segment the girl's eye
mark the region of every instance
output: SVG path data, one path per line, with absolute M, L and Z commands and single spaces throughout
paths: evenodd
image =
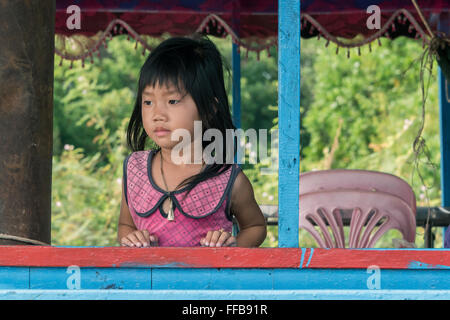
M 143 101 L 143 104 L 147 106 L 151 106 L 152 105 L 152 101 L 151 101 L 145 100 L 147 101 Z
M 179 103 L 181 101 L 179 100 L 169 100 L 169 104 L 170 104 L 174 105 Z

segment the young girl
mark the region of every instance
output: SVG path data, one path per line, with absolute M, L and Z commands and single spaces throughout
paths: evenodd
M 184 163 L 174 158 L 172 150 L 181 141 L 173 135 L 178 128 L 194 136 L 194 121 L 201 121 L 202 134 L 209 129 L 219 130 L 225 138 L 227 129 L 234 129 L 223 78 L 223 69 L 221 56 L 214 44 L 209 39 L 170 38 L 153 50 L 142 67 L 140 73 L 137 98 L 127 131 L 127 143 L 134 152 L 124 160 L 123 193 L 118 228 L 118 240 L 121 245 L 132 247 L 163 246 L 201 246 L 216 247 L 225 246 L 258 247 L 266 238 L 266 225 L 264 217 L 255 199 L 251 184 L 238 165 L 226 163 L 227 143 L 223 142 L 223 150 L 216 150 L 216 155 L 223 154 L 223 160 L 212 163 L 193 161 L 195 153 L 195 138 L 181 151 Z M 144 150 L 147 136 L 160 148 L 153 150 Z M 234 216 L 239 224 L 239 232 L 235 238 L 232 234 L 232 222 Z M 203 150 L 213 142 L 202 139 L 201 146 Z

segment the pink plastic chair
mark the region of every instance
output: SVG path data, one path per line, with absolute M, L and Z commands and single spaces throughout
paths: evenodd
M 411 243 L 415 242 L 416 214 L 416 203 L 414 193 L 409 185 L 401 179 L 393 175 L 376 171 L 339 169 L 335 170 L 314 171 L 300 174 L 300 208 L 299 227 L 308 231 L 314 238 L 320 247 L 327 248 L 345 248 L 346 244 L 342 218 L 342 212 L 351 211 L 348 244 L 348 248 L 364 248 L 373 247 L 378 239 L 386 232 L 391 229 L 396 229 L 400 231 L 406 241 Z

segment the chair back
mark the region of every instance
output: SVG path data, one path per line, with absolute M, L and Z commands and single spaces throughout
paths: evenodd
M 349 248 L 366 248 L 373 247 L 378 239 L 386 232 L 391 229 L 396 229 L 400 231 L 407 242 L 415 242 L 416 216 L 416 205 L 414 192 L 405 181 L 393 175 L 385 173 L 372 171 L 340 169 L 336 170 L 312 171 L 300 175 L 300 205 L 299 227 L 308 231 L 322 248 L 346 248 L 346 241 Z M 350 229 L 348 239 L 346 239 L 343 226 L 342 211 L 351 211 Z

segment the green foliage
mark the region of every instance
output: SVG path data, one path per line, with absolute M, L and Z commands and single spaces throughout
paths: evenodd
M 439 125 L 436 74 L 432 78 L 426 111 L 424 136 L 433 162 L 437 164 L 436 168 L 425 165 L 423 155 L 419 167 L 426 183 L 424 187 L 413 169 L 414 155 L 412 145 L 421 122 L 421 94 L 419 84 L 419 67 L 417 61 L 423 49 L 417 41 L 401 38 L 394 41 L 385 41 L 371 53 L 364 49 L 361 57 L 353 55 L 348 59 L 345 53 L 336 55 L 334 49 L 325 47 L 323 41 L 302 40 L 301 121 L 301 171 L 331 168 L 355 168 L 385 171 L 401 177 L 412 185 L 417 197 L 418 206 L 436 205 L 440 203 L 439 180 Z M 59 66 L 59 58 L 55 57 L 54 108 L 54 152 L 52 202 L 52 243 L 56 245 L 78 245 L 101 246 L 116 245 L 116 235 L 121 196 L 122 161 L 130 152 L 125 145 L 126 128 L 134 105 L 139 70 L 146 57 L 123 37 L 114 37 L 102 51 L 102 59 L 83 67 L 77 62 L 72 69 L 66 64 Z M 242 96 L 242 125 L 244 129 L 277 128 L 277 52 L 273 47 L 270 57 L 263 53 L 258 62 L 255 54 L 250 53 L 247 59 L 242 52 L 241 88 Z M 244 166 L 245 172 L 253 184 L 257 201 L 261 204 L 277 204 L 277 175 L 261 175 L 261 169 L 268 166 L 268 162 Z M 227 65 L 231 65 L 231 39 L 213 39 L 223 54 Z M 270 226 L 264 246 L 277 246 L 277 228 Z M 317 246 L 312 238 L 301 229 L 299 242 L 304 248 Z M 400 236 L 391 232 L 378 243 L 379 247 L 392 247 L 392 238 Z M 418 228 L 417 245 L 423 247 L 423 228 Z M 226 75 L 226 83 L 231 103 L 231 75 Z M 441 236 L 438 232 L 436 246 L 440 246 Z M 426 203 L 426 194 L 431 202 Z M 154 44 L 158 40 L 150 39 Z
M 383 41 L 382 47 L 376 48 L 374 53 L 365 53 L 361 56 L 353 56 L 349 59 L 341 55 L 331 55 L 329 49 L 319 47 L 315 67 L 316 82 L 314 101 L 304 119 L 304 124 L 311 136 L 311 140 L 305 151 L 307 155 L 304 160 L 302 170 L 307 171 L 317 168 L 317 162 L 331 152 L 331 147 L 338 131 L 339 124 L 342 120 L 342 129 L 338 138 L 338 144 L 330 162 L 331 168 L 371 168 L 389 172 L 406 177 L 406 173 L 411 171 L 411 167 L 405 164 L 411 159 L 411 153 L 399 163 L 395 161 L 386 161 L 386 155 L 380 157 L 375 154 L 390 148 L 389 156 L 393 159 L 409 153 L 419 126 L 421 110 L 421 95 L 419 85 L 419 69 L 417 63 L 421 50 L 419 43 L 403 38 L 395 41 Z M 428 112 L 427 125 L 434 118 L 437 105 L 437 92 L 436 81 L 432 83 L 428 105 L 436 106 Z M 437 137 L 435 127 L 428 127 L 425 136 Z M 438 152 L 433 156 L 439 156 Z M 368 163 L 368 159 L 374 159 Z
M 69 144 L 83 149 L 89 157 L 100 151 L 103 164 L 111 163 L 113 159 L 108 159 L 116 146 L 119 140 L 124 138 L 124 132 L 118 130 L 123 124 L 123 120 L 128 117 L 131 112 L 134 101 L 139 69 L 145 57 L 122 37 L 116 41 L 110 41 L 107 50 L 103 50 L 101 60 L 96 59 L 94 64 L 86 63 L 84 68 L 77 62 L 71 69 L 67 65 L 57 66 L 55 57 L 54 106 L 54 125 L 55 129 L 54 148 L 54 154 L 60 155 L 63 144 Z
M 353 55 L 349 58 L 344 54 L 335 55 L 334 49 L 325 48 L 323 40 L 314 44 L 315 56 L 312 66 L 302 64 L 302 80 L 306 74 L 314 74 L 312 96 L 310 106 L 301 101 L 302 111 L 302 128 L 311 140 L 301 140 L 301 172 L 335 168 L 367 169 L 387 172 L 401 177 L 412 186 L 417 198 L 417 206 L 431 206 L 440 204 L 440 178 L 439 121 L 436 71 L 431 77 L 425 117 L 425 126 L 423 134 L 433 166 L 428 164 L 424 153 L 418 156 L 418 168 L 424 180 L 423 184 L 415 167 L 415 155 L 413 151 L 413 144 L 421 124 L 422 98 L 419 82 L 419 67 L 418 60 L 422 51 L 421 44 L 406 38 L 401 38 L 394 41 L 382 40 L 382 46 L 374 49 L 373 53 L 363 52 L 362 56 Z M 274 190 L 277 186 L 277 178 L 265 179 L 264 185 L 256 184 L 257 194 L 269 189 Z M 391 232 L 376 244 L 382 247 L 391 247 L 395 232 Z M 423 228 L 417 227 L 416 245 L 423 246 Z M 311 240 L 308 235 L 302 235 L 300 239 L 301 246 L 311 246 Z M 435 245 L 440 247 L 442 239 L 441 232 L 437 232 Z M 251 176 L 258 176 L 257 172 L 252 172 Z M 260 170 L 257 165 L 254 170 Z
M 146 58 L 122 37 L 108 43 L 108 49 L 102 51 L 102 59 L 92 64 L 87 63 L 84 68 L 79 63 L 70 68 L 66 65 L 59 66 L 55 56 L 54 107 L 54 147 L 52 221 L 52 240 L 53 244 L 90 245 L 114 245 L 121 197 L 122 161 L 129 152 L 126 147 L 125 139 L 128 122 L 135 100 L 135 91 L 139 69 Z
M 99 156 L 85 157 L 81 149 L 73 149 L 69 146 L 68 150 L 63 151 L 60 157 L 55 157 L 53 164 L 52 243 L 54 245 L 88 245 L 105 246 L 114 244 L 115 240 L 117 220 L 121 196 L 121 178 L 112 178 L 119 176 L 117 167 L 107 165 L 98 169 L 94 169 L 99 160 Z

